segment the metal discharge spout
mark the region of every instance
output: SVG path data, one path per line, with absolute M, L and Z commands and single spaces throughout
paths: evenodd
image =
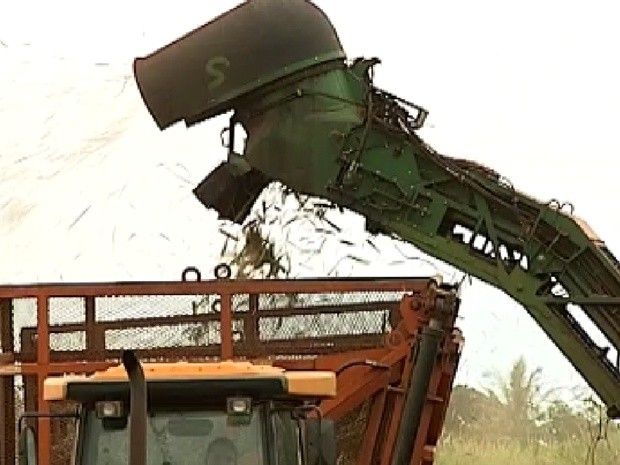
M 250 0 L 149 55 L 134 61 L 134 74 L 144 102 L 161 130 L 181 120 L 190 125 L 232 109 L 245 97 L 258 91 L 263 87 L 305 69 L 331 61 L 344 59 L 344 52 L 333 26 L 323 12 L 311 3 L 303 0 Z

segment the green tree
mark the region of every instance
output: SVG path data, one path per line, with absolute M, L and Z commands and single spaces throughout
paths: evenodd
M 449 405 L 444 423 L 444 439 L 448 440 L 451 438 L 464 438 L 489 439 L 489 431 L 495 431 L 494 424 L 502 419 L 499 414 L 502 410 L 503 406 L 494 395 L 478 391 L 474 388 L 462 385 L 458 385 L 453 388 Z
M 513 365 L 507 377 L 495 374 L 495 385 L 487 389 L 489 395 L 495 395 L 503 406 L 503 415 L 504 419 L 502 431 L 505 436 L 517 440 L 524 446 L 538 439 L 538 430 L 537 423 L 544 421 L 544 413 L 541 406 L 552 394 L 553 390 L 544 392 L 540 380 L 542 372 L 541 368 L 529 370 L 524 358 L 520 357 Z
M 543 427 L 544 438 L 548 442 L 552 441 L 561 442 L 583 438 L 584 426 L 584 420 L 583 416 L 579 414 L 570 406 L 564 401 L 556 399 L 549 404 L 545 412 L 545 421 Z

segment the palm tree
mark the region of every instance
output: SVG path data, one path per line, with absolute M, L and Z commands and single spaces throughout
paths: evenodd
M 541 367 L 530 371 L 524 358 L 520 357 L 513 365 L 507 377 L 495 374 L 495 386 L 487 388 L 488 394 L 496 397 L 502 405 L 503 415 L 503 433 L 509 437 L 517 440 L 524 446 L 536 438 L 537 428 L 537 422 L 542 420 L 543 416 L 542 405 L 552 394 L 553 390 L 543 391 L 540 379 L 542 372 Z

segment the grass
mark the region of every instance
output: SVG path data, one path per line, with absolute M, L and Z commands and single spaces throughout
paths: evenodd
M 588 443 L 580 441 L 567 442 L 521 448 L 517 443 L 486 443 L 474 440 L 458 439 L 441 445 L 438 449 L 435 464 L 440 465 L 593 465 L 620 465 L 620 454 L 615 444 L 600 442 L 597 447 L 593 462 L 591 454 L 588 454 Z

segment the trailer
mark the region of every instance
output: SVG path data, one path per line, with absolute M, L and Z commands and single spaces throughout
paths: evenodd
M 225 414 L 227 398 L 248 397 L 256 406 L 278 399 L 306 405 L 306 413 L 335 423 L 335 444 L 339 463 L 353 464 L 432 463 L 464 340 L 455 325 L 459 304 L 457 288 L 442 284 L 437 278 L 379 279 L 358 280 L 342 279 L 302 280 L 241 280 L 227 279 L 170 282 L 24 285 L 0 287 L 3 358 L 0 368 L 2 387 L 2 464 L 15 463 L 15 424 L 19 424 L 23 445 L 21 458 L 31 456 L 35 441 L 38 465 L 91 464 L 82 454 L 80 435 L 84 416 L 106 406 L 104 401 L 126 402 L 128 389 L 119 371 L 123 350 L 132 350 L 144 365 L 147 377 L 167 378 L 169 390 L 153 389 L 153 407 L 167 391 L 166 403 L 194 398 L 193 411 L 219 398 L 218 408 Z M 244 370 L 272 370 L 272 382 L 281 385 L 286 376 L 306 377 L 323 376 L 328 386 L 316 391 L 262 393 L 234 385 L 214 383 L 212 367 L 232 362 L 227 371 L 238 374 Z M 20 377 L 25 387 L 24 409 L 16 411 L 14 389 Z M 35 317 L 36 326 L 13 327 L 14 315 Z M 116 387 L 87 389 L 106 379 L 116 380 Z M 187 390 L 188 378 L 203 382 Z M 126 403 L 122 409 L 111 412 L 128 412 Z M 333 377 L 335 392 L 328 385 Z

